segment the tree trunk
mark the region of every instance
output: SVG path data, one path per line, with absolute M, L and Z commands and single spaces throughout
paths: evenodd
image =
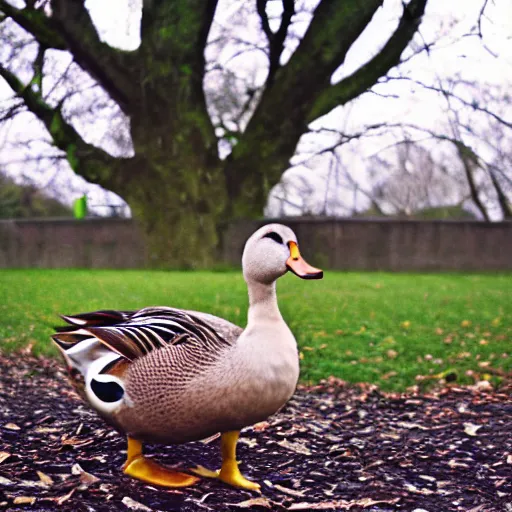
M 153 127 L 144 119 L 132 119 L 132 136 L 137 156 L 136 163 L 122 173 L 123 180 L 119 185 L 119 194 L 129 203 L 135 218 L 140 222 L 146 237 L 149 254 L 149 264 L 154 267 L 181 268 L 197 268 L 206 267 L 216 260 L 219 241 L 219 227 L 226 204 L 225 184 L 220 163 L 212 149 L 197 141 L 198 123 L 184 123 L 170 131 L 169 124 L 159 125 L 157 117 L 152 115 Z
M 146 180 L 135 196 L 129 196 L 128 201 L 132 208 L 135 217 L 140 223 L 146 239 L 148 254 L 148 263 L 151 267 L 162 268 L 204 268 L 215 262 L 218 256 L 217 249 L 219 242 L 218 233 L 219 217 L 214 205 L 194 201 L 177 180 L 166 184 L 164 188 L 161 181 Z M 180 203 L 180 208 L 168 206 L 176 202 Z

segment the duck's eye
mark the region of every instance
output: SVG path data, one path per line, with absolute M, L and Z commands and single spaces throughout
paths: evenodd
M 266 234 L 261 238 L 269 238 L 280 244 L 283 244 L 283 240 L 281 236 L 275 232 L 271 232 Z
M 124 394 L 124 390 L 118 383 L 114 382 L 102 382 L 92 379 L 91 384 L 91 388 L 94 393 L 101 401 L 109 403 L 116 402 L 122 398 Z

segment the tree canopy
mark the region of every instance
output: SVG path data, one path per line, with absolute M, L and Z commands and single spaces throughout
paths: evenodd
M 411 0 L 402 4 L 401 14 L 377 51 L 356 69 L 333 81 L 348 53 L 381 8 L 383 0 L 322 0 L 310 4 L 293 0 L 244 2 L 257 14 L 265 42 L 260 49 L 269 61 L 263 85 L 240 98 L 227 80 L 208 104 L 205 94 L 205 75 L 209 71 L 205 53 L 211 45 L 224 46 L 221 31 L 212 36 L 218 0 L 189 0 L 185 1 L 145 0 L 140 8 L 140 45 L 131 52 L 105 44 L 83 0 L 32 0 L 25 3 L 0 0 L 1 38 L 9 49 L 0 61 L 0 74 L 18 99 L 17 106 L 23 105 L 43 123 L 52 141 L 78 175 L 120 195 L 129 203 L 135 216 L 143 223 L 155 263 L 195 266 L 213 261 L 224 222 L 234 217 L 261 215 L 270 189 L 278 183 L 300 139 L 311 123 L 367 91 L 400 62 L 401 55 L 417 32 L 428 0 Z M 116 154 L 88 141 L 69 114 L 69 103 L 77 104 L 86 92 L 54 80 L 51 88 L 45 85 L 52 51 L 67 52 L 74 64 L 102 89 L 129 123 L 130 153 Z M 225 121 L 219 109 L 230 108 L 230 101 L 238 103 L 236 123 Z M 22 46 L 31 48 L 24 66 L 13 66 Z M 306 29 L 296 29 L 307 17 Z M 58 98 L 54 91 L 68 87 Z M 221 155 L 222 144 L 230 148 Z M 243 9 L 238 24 L 244 24 Z
M 0 173 L 0 218 L 6 219 L 15 218 L 48 217 L 70 217 L 72 213 L 71 209 L 53 198 L 49 197 L 32 185 L 21 185 L 17 184 L 10 178 Z

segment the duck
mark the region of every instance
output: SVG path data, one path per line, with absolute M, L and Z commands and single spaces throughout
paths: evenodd
M 242 270 L 249 297 L 248 317 L 245 329 L 212 314 L 169 307 L 146 307 L 137 311 L 107 310 L 60 316 L 68 325 L 58 328 L 52 337 L 63 357 L 71 384 L 79 395 L 110 425 L 127 438 L 127 457 L 122 469 L 126 475 L 150 484 L 172 488 L 192 485 L 202 478 L 215 478 L 229 485 L 258 492 L 260 485 L 242 475 L 236 456 L 236 446 L 242 429 L 265 420 L 284 406 L 295 391 L 299 376 L 299 358 L 296 340 L 281 314 L 277 303 L 276 281 L 289 271 L 303 279 L 322 279 L 323 271 L 308 264 L 301 255 L 296 235 L 288 226 L 272 223 L 262 227 L 249 237 L 242 253 Z M 220 434 L 221 468 L 215 471 L 199 466 L 180 471 L 166 467 L 143 455 L 143 444 L 175 445 L 209 438 Z

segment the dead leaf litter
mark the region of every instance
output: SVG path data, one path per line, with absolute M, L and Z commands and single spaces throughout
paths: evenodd
M 216 481 L 206 479 L 188 489 L 162 489 L 125 477 L 121 470 L 126 452 L 125 439 L 109 427 L 71 392 L 59 362 L 19 355 L 15 358 L 0 357 L 0 510 L 21 511 L 104 512 L 130 510 L 153 511 L 205 511 L 226 512 L 234 510 L 343 510 L 373 512 L 423 511 L 430 512 L 512 512 L 512 387 L 510 383 L 496 390 L 481 386 L 445 388 L 426 394 L 384 394 L 372 385 L 349 386 L 335 378 L 310 388 L 301 386 L 289 404 L 276 416 L 243 431 L 238 453 L 243 473 L 262 484 L 262 495 L 228 487 Z M 219 465 L 218 440 L 173 447 L 147 446 L 146 452 L 164 464 L 184 469 L 200 464 L 213 469 Z

